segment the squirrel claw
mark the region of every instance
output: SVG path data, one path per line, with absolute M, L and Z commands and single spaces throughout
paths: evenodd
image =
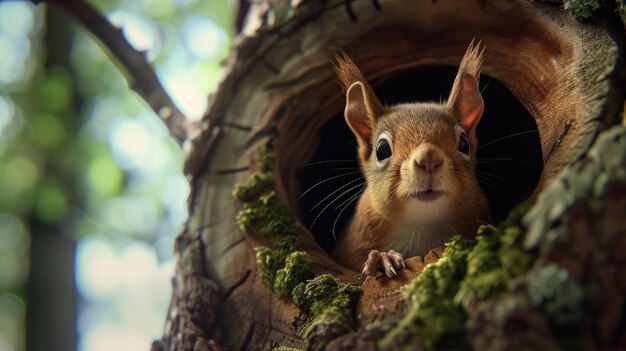
M 383 252 L 381 255 L 382 257 L 383 265 L 385 272 L 385 274 L 390 278 L 394 278 L 397 274 L 397 273 L 394 268 L 394 266 L 388 254 Z
M 362 275 L 369 276 L 373 276 L 376 274 L 378 266 L 380 265 L 382 257 L 381 256 L 380 252 L 377 250 L 371 250 L 368 255 L 368 258 L 366 262 L 362 271 Z
M 373 250 L 369 252 L 367 260 L 362 271 L 362 274 L 368 276 L 374 276 L 381 265 L 385 273 L 390 279 L 397 275 L 397 270 L 405 268 L 404 258 L 401 254 L 394 250 L 390 250 L 387 252 L 380 252 L 377 250 Z
M 396 268 L 405 268 L 405 264 L 404 260 L 403 255 L 398 252 L 394 250 L 388 250 L 387 254 L 393 263 Z

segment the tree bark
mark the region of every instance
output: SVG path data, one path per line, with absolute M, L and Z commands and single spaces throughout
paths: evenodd
M 251 8 L 246 25 L 229 60 L 227 73 L 206 114 L 202 133 L 189 142 L 186 170 L 191 175 L 190 218 L 177 240 L 178 269 L 174 284 L 176 290 L 164 340 L 166 349 L 186 349 L 215 342 L 228 349 L 255 349 L 284 345 L 302 348 L 325 348 L 336 335 L 313 343 L 303 329 L 307 315 L 288 299 L 279 297 L 261 280 L 253 248 L 268 244 L 267 240 L 242 233 L 234 221 L 241 208 L 231 195 L 234 186 L 262 168 L 254 152 L 260 145 L 273 149 L 276 154 L 272 189 L 294 209 L 300 192 L 295 175 L 298 167 L 310 158 L 317 146 L 317 131 L 342 109 L 342 98 L 329 63 L 339 50 L 347 51 L 361 67 L 369 80 L 375 82 L 412 67 L 439 64 L 458 64 L 466 46 L 474 38 L 482 40 L 487 47 L 483 72 L 503 82 L 526 107 L 537 123 L 545 166 L 535 196 L 551 185 L 564 168 L 583 156 L 603 129 L 617 122 L 623 96 L 620 29 L 609 18 L 588 24 L 580 23 L 557 6 L 523 1 L 495 2 L 482 1 L 457 3 L 441 2 L 415 4 L 399 1 L 259 2 Z M 379 277 L 362 280 L 359 274 L 338 265 L 318 246 L 310 233 L 300 225 L 298 234 L 303 243 L 297 248 L 308 252 L 314 258 L 316 274 L 330 273 L 345 282 L 361 285 L 363 290 L 354 310 L 356 333 L 330 344 L 334 348 L 349 348 L 355 345 L 370 345 L 383 336 L 364 329 L 371 322 L 396 323 L 405 313 L 406 302 L 399 289 L 418 275 L 426 263 L 437 261 L 441 251 L 408 260 L 408 266 L 395 281 Z M 185 304 L 186 296 L 196 294 L 194 286 L 203 286 L 205 299 L 214 303 L 214 309 L 202 323 L 194 322 L 194 309 Z M 475 323 L 474 347 L 498 348 L 479 339 L 490 322 L 486 321 Z M 622 301 L 623 287 L 620 282 L 613 292 L 612 307 Z M 502 325 L 496 325 L 496 342 L 507 337 Z M 554 345 L 549 336 L 540 334 L 540 345 Z M 605 322 L 614 326 L 622 322 L 614 315 Z M 182 334 L 190 336 L 181 343 L 175 337 Z M 598 345 L 608 346 L 606 335 Z M 539 223 L 551 223 L 545 219 L 535 219 Z M 547 206 L 543 198 L 537 206 Z

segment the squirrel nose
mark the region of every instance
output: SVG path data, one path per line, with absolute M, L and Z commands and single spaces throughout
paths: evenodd
M 440 168 L 443 163 L 444 162 L 440 159 L 431 160 L 433 159 L 429 160 L 422 160 L 418 162 L 417 160 L 414 160 L 414 164 L 417 169 L 421 169 L 424 172 L 430 174 L 430 173 L 434 173 Z

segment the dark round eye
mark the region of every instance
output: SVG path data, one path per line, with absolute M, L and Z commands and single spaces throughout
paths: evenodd
M 392 156 L 392 151 L 390 146 L 388 140 L 384 138 L 380 138 L 376 146 L 376 158 L 378 162 L 382 161 Z
M 467 155 L 471 154 L 470 153 L 470 145 L 469 140 L 465 132 L 461 132 L 458 142 L 458 150 L 463 153 Z

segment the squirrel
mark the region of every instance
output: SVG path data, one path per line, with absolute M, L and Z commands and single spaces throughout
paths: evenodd
M 447 103 L 406 103 L 383 107 L 362 73 L 347 55 L 337 56 L 334 68 L 346 94 L 345 120 L 357 139 L 359 164 L 366 181 L 366 186 L 356 206 L 356 212 L 337 244 L 335 257 L 339 263 L 356 270 L 362 270 L 363 275 L 375 275 L 381 265 L 389 278 L 396 276 L 398 270 L 405 267 L 404 257 L 424 256 L 429 250 L 441 246 L 457 233 L 473 239 L 481 222 L 491 222 L 487 200 L 476 178 L 477 127 L 483 114 L 484 104 L 478 84 L 484 49 L 479 42 L 475 47 L 472 40 L 461 62 Z

